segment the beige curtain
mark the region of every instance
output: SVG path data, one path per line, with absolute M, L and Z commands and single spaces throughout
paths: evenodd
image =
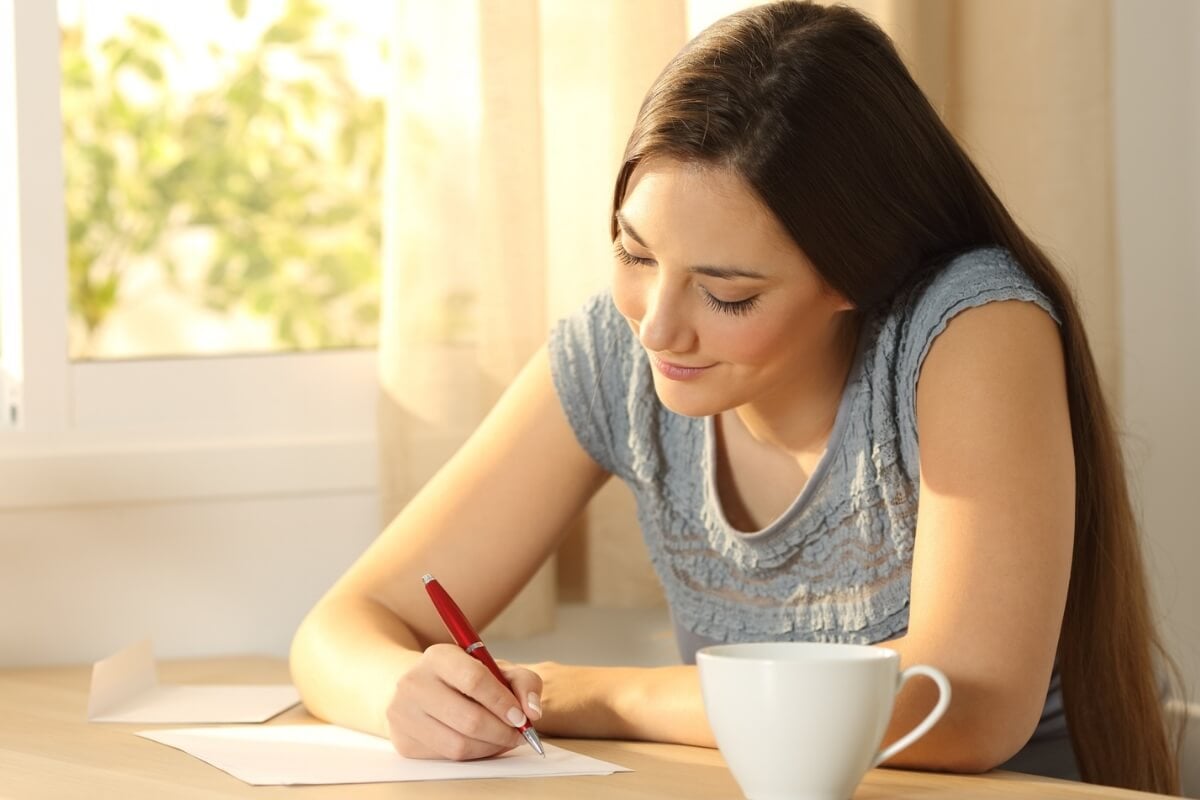
M 380 355 L 381 496 L 384 522 L 392 518 L 479 422 L 520 366 L 544 339 L 549 326 L 609 280 L 607 217 L 616 167 L 642 96 L 661 68 L 681 44 L 715 19 L 750 4 L 736 0 L 440 0 L 398 0 L 389 124 L 386 232 Z M 861 0 L 853 4 L 874 17 L 895 40 L 914 75 L 1021 223 L 1055 256 L 1077 286 L 1104 380 L 1111 387 L 1118 385 L 1109 78 L 1109 4 L 1085 0 Z M 555 557 L 490 630 L 518 636 L 550 628 L 561 600 L 619 607 L 659 606 L 663 597 L 647 560 L 628 492 L 614 480 L 592 503 Z

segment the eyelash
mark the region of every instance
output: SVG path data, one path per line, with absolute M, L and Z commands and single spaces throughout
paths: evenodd
M 634 256 L 627 251 L 622 245 L 619 240 L 614 240 L 614 254 L 619 260 L 627 265 L 648 266 L 652 264 L 652 260 Z
M 758 302 L 758 296 L 753 296 L 744 300 L 733 302 L 721 301 L 704 290 L 703 295 L 704 302 L 715 310 L 735 316 L 743 316 L 751 313 L 757 308 Z
M 702 290 L 702 295 L 705 303 L 713 310 L 735 316 L 743 316 L 752 312 L 757 308 L 759 300 L 757 295 L 743 300 L 734 302 L 722 301 L 712 295 L 706 290 Z M 651 266 L 654 262 L 650 259 L 634 256 L 625 249 L 619 241 L 614 241 L 614 255 L 623 263 L 630 266 Z

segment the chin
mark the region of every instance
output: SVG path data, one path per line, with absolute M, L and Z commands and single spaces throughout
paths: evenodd
M 674 413 L 687 417 L 700 418 L 715 415 L 733 407 L 728 398 L 718 398 L 695 386 L 674 384 L 665 387 L 659 382 L 665 380 L 656 376 L 654 383 L 656 393 L 663 406 Z

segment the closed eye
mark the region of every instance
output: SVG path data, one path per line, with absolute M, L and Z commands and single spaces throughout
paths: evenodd
M 657 263 L 652 259 L 638 257 L 631 254 L 625 249 L 619 240 L 614 240 L 614 254 L 621 262 L 628 265 L 649 266 Z
M 705 303 L 715 311 L 736 316 L 746 315 L 754 311 L 757 307 L 759 299 L 757 295 L 738 301 L 724 301 L 714 296 L 705 289 L 700 289 Z M 614 254 L 622 263 L 632 266 L 652 266 L 657 263 L 652 259 L 635 256 L 629 253 L 622 245 L 619 240 L 614 240 Z
M 757 295 L 738 301 L 722 301 L 704 290 L 703 295 L 705 303 L 710 307 L 717 311 L 735 316 L 742 316 L 753 312 L 757 307 L 759 299 Z

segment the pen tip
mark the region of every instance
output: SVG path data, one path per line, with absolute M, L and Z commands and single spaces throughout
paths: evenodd
M 546 757 L 544 748 L 536 731 L 531 727 L 525 729 L 522 733 L 526 739 L 536 752 L 544 758 Z
M 421 577 L 424 584 L 428 584 L 436 578 L 431 574 L 427 573 Z

